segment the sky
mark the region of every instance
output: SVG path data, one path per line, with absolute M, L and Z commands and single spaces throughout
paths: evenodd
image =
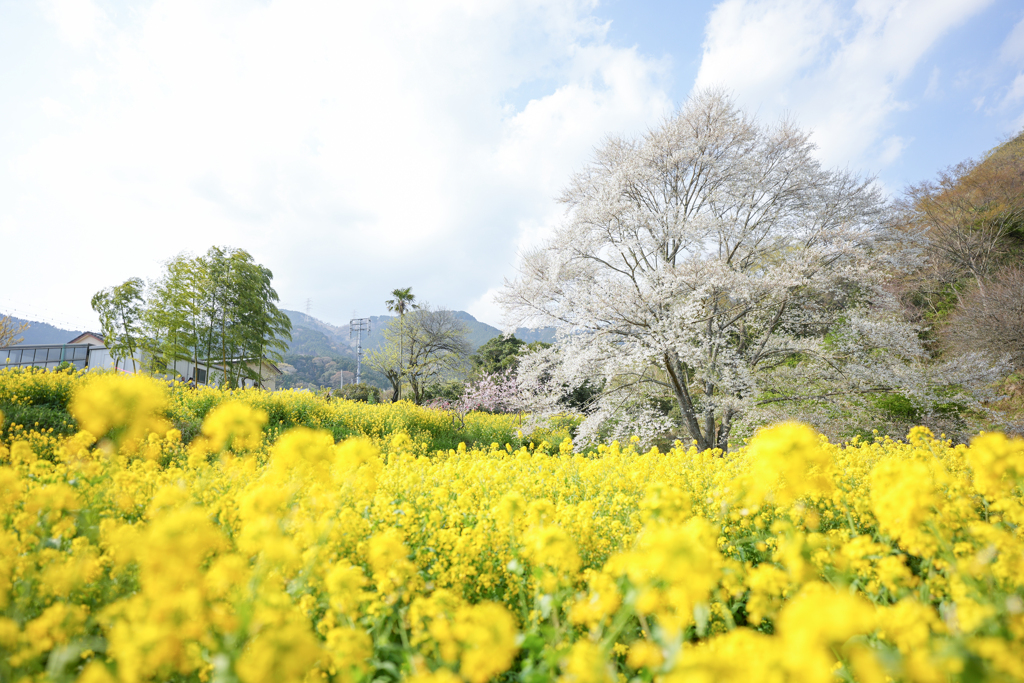
M 492 297 L 516 271 L 518 253 L 542 243 L 565 215 L 556 197 L 607 135 L 636 136 L 662 122 L 696 89 L 716 85 L 731 91 L 738 105 L 768 124 L 786 115 L 812 132 L 821 162 L 872 177 L 892 196 L 948 166 L 980 155 L 1024 128 L 1024 4 L 1017 0 L 726 0 L 715 2 L 552 0 L 222 0 L 0 0 L 0 312 L 76 330 L 99 328 L 89 303 L 94 292 L 132 277 L 159 278 L 164 261 L 182 252 L 203 253 L 213 244 L 245 249 L 272 271 L 282 307 L 305 311 L 332 324 L 383 313 L 391 290 L 410 286 L 419 301 L 468 312 L 497 327 L 502 316 Z

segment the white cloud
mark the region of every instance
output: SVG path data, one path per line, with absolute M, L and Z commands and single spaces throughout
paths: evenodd
M 472 302 L 466 307 L 466 311 L 479 320 L 486 322 L 501 329 L 501 324 L 503 313 L 501 309 L 496 303 L 495 298 L 499 292 L 499 288 L 495 287 L 489 289 L 479 298 Z
M 40 100 L 40 108 L 44 116 L 52 119 L 63 118 L 69 114 L 69 108 L 65 105 L 52 98 L 45 97 Z
M 1022 18 L 1013 28 L 1004 41 L 1001 47 L 1000 54 L 1000 58 L 1004 61 L 1017 64 L 1024 63 L 1024 18 Z
M 53 94 L 51 102 L 69 102 L 62 124 L 33 139 L 25 152 L 0 164 L 0 228 L 6 234 L 53 233 L 70 246 L 49 255 L 49 267 L 76 279 L 82 292 L 75 311 L 84 318 L 91 292 L 134 275 L 155 276 L 161 261 L 182 250 L 203 251 L 213 243 L 245 247 L 274 270 L 281 298 L 297 307 L 309 295 L 327 320 L 345 320 L 354 306 L 371 315 L 393 287 L 413 285 L 418 296 L 438 304 L 466 306 L 510 274 L 523 234 L 532 243 L 558 213 L 553 197 L 605 133 L 642 129 L 671 107 L 661 85 L 666 65 L 605 43 L 606 25 L 591 18 L 592 2 L 415 2 L 338 3 L 325 0 L 216 4 L 200 0 L 159 0 L 114 26 L 90 3 L 60 0 L 49 7 L 60 34 L 78 46 L 93 44 L 95 61 L 70 73 L 66 92 Z M 39 282 L 25 297 L 40 304 L 68 291 L 61 282 Z M 10 287 L 28 275 L 28 265 L 0 274 L 0 286 Z M 531 101 L 514 100 L 523 89 L 536 93 Z M 85 22 L 74 34 L 74 16 Z
M 936 65 L 932 70 L 928 83 L 924 92 L 924 97 L 929 99 L 934 98 L 940 94 L 940 85 L 941 69 Z
M 1019 73 L 1009 87 L 1003 103 L 1012 104 L 1019 100 L 1024 99 L 1024 73 Z
M 899 158 L 910 142 L 899 136 L 889 136 L 883 142 L 881 146 L 881 152 L 878 157 L 881 164 L 886 165 L 890 164 Z
M 793 112 L 802 125 L 813 129 L 821 158 L 830 165 L 869 165 L 895 160 L 892 144 L 881 144 L 882 155 L 876 155 L 893 113 L 907 108 L 898 88 L 924 56 L 943 35 L 989 4 L 992 0 L 901 0 L 862 0 L 851 7 L 837 1 L 821 2 L 809 0 L 726 0 L 715 7 L 709 20 L 697 87 L 718 83 L 735 90 L 740 103 L 766 117 L 774 117 L 785 111 Z
M 62 39 L 75 47 L 84 47 L 98 40 L 101 29 L 106 27 L 108 23 L 105 13 L 94 3 L 90 0 L 43 0 L 42 5 L 46 15 L 56 26 Z

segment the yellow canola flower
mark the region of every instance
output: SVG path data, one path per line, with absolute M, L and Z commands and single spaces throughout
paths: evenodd
M 1001 433 L 984 433 L 972 439 L 966 457 L 974 476 L 974 486 L 981 494 L 994 500 L 1009 494 L 1024 476 L 1024 439 L 1017 437 L 1011 439 Z
M 364 599 L 363 591 L 368 581 L 362 570 L 343 560 L 333 564 L 325 578 L 325 584 L 329 597 L 329 605 L 340 615 L 346 615 L 353 618 L 356 616 L 359 605 Z
M 777 623 L 778 633 L 782 640 L 783 663 L 794 680 L 810 683 L 829 683 L 832 679 L 832 672 L 835 661 L 831 647 L 841 645 L 855 635 L 872 633 L 875 629 L 876 617 L 873 606 L 861 597 L 841 591 L 821 582 L 812 582 L 805 585 L 796 596 L 782 608 Z
M 98 438 L 108 437 L 118 444 L 144 438 L 151 431 L 163 436 L 171 426 L 162 416 L 167 406 L 167 398 L 164 388 L 155 380 L 139 375 L 122 376 L 105 374 L 94 378 L 76 391 L 70 405 L 70 410 L 81 428 Z
M 685 645 L 672 671 L 661 679 L 667 683 L 716 683 L 720 681 L 741 681 L 745 683 L 780 683 L 788 679 L 780 661 L 781 648 L 776 638 L 745 628 L 738 628 L 724 634 L 713 637 L 696 645 Z
M 573 623 L 583 624 L 592 629 L 614 614 L 621 605 L 621 596 L 614 578 L 607 573 L 590 571 L 588 581 L 588 591 L 586 595 L 573 603 L 570 612 L 570 618 Z
M 562 675 L 557 680 L 561 683 L 615 683 L 615 678 L 599 645 L 588 640 L 581 640 L 573 644 L 566 658 L 562 663 Z
M 798 424 L 765 430 L 750 448 L 719 455 L 681 446 L 643 453 L 627 442 L 575 454 L 559 432 L 534 433 L 535 446 L 472 444 L 431 454 L 423 444 L 449 429 L 450 416 L 406 404 L 370 406 L 298 393 L 173 389 L 170 412 L 187 425 L 206 413 L 208 429 L 187 445 L 176 432 L 146 432 L 112 452 L 116 429 L 66 437 L 43 428 L 15 427 L 0 445 L 0 644 L 13 680 L 45 680 L 47 668 L 69 655 L 66 676 L 133 683 L 154 680 L 365 681 L 379 673 L 403 680 L 474 682 L 532 675 L 539 680 L 782 681 L 909 681 L 1018 680 L 1024 653 L 1024 528 L 1018 440 L 984 434 L 967 447 L 936 440 L 923 428 L 912 430 L 907 443 L 884 439 L 832 446 Z M 43 386 L 76 396 L 97 379 L 0 372 L 0 400 L 25 405 Z M 260 411 L 300 416 L 306 427 L 292 432 L 257 428 Z M 465 419 L 491 442 L 514 417 L 478 415 Z M 250 437 L 251 457 L 209 458 L 214 441 L 232 449 Z M 327 428 L 366 435 L 336 444 Z M 108 646 L 98 654 L 76 650 L 100 639 Z
M 403 541 L 400 532 L 394 528 L 388 528 L 370 538 L 368 546 L 368 560 L 373 572 L 378 591 L 392 602 L 396 599 L 399 592 L 408 594 L 408 589 L 414 588 L 411 584 L 417 567 L 409 560 L 409 550 Z
M 232 400 L 220 404 L 207 415 L 202 424 L 202 433 L 206 438 L 211 449 L 216 452 L 228 449 L 238 452 L 250 451 L 259 447 L 262 441 L 262 430 L 269 418 L 265 410 L 259 409 L 237 400 Z
M 424 671 L 418 672 L 404 679 L 404 683 L 463 683 L 463 680 L 458 675 L 446 668 L 440 668 L 434 671 Z
M 0 466 L 0 515 L 4 515 L 13 512 L 21 501 L 25 490 L 25 484 L 21 479 L 17 470 L 11 467 Z
M 331 628 L 327 633 L 325 647 L 330 656 L 332 673 L 338 675 L 341 681 L 359 681 L 368 670 L 370 661 L 373 654 L 373 644 L 370 635 L 361 629 L 348 627 Z
M 464 606 L 457 610 L 451 631 L 454 638 L 461 646 L 459 672 L 468 683 L 484 683 L 510 668 L 518 651 L 517 639 L 518 633 L 514 618 L 504 606 L 491 602 L 482 602 L 475 605 Z
M 763 563 L 749 570 L 746 576 L 746 582 L 750 589 L 750 595 L 746 606 L 750 623 L 758 625 L 767 617 L 774 617 L 778 610 L 783 605 L 783 597 L 790 588 L 790 578 L 787 572 L 769 563 Z
M 664 662 L 664 655 L 661 648 L 656 644 L 649 641 L 642 640 L 636 642 L 629 646 L 627 657 L 627 666 L 633 669 L 638 669 L 647 668 L 651 670 L 657 670 Z
M 279 624 L 269 625 L 262 629 L 249 641 L 235 665 L 235 670 L 242 683 L 299 683 L 306 680 L 309 673 L 322 660 L 324 653 L 323 646 L 310 630 L 307 623 L 296 614 L 288 612 Z
M 761 430 L 752 439 L 747 449 L 751 463 L 747 486 L 748 504 L 757 504 L 765 501 L 788 505 L 805 495 L 830 496 L 833 489 L 831 456 L 828 448 L 822 445 L 820 436 L 809 426 L 800 423 L 786 422 Z
M 910 554 L 930 556 L 936 551 L 938 544 L 934 536 L 922 526 L 935 519 L 935 508 L 940 503 L 935 488 L 932 472 L 927 463 L 917 460 L 887 459 L 875 466 L 870 475 L 870 492 L 871 508 L 882 530 L 902 542 Z
M 634 550 L 612 557 L 605 567 L 605 571 L 615 576 L 627 576 L 638 592 L 635 605 L 638 612 L 657 615 L 663 627 L 677 634 L 695 621 L 695 608 L 709 602 L 712 594 L 722 575 L 723 560 L 717 546 L 717 529 L 704 518 L 694 517 L 679 527 L 661 525 L 645 528 Z
M 572 575 L 579 569 L 580 561 L 576 546 L 566 531 L 558 526 L 545 525 L 530 528 L 524 536 L 524 554 L 535 566 L 548 568 L 552 570 L 559 576 Z
M 116 683 L 116 679 L 103 664 L 97 661 L 91 661 L 83 668 L 82 672 L 76 680 L 76 683 Z

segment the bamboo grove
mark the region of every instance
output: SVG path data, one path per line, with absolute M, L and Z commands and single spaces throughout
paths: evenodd
M 260 380 L 263 359 L 279 360 L 290 339 L 291 322 L 277 306 L 278 296 L 272 285 L 272 271 L 258 263 L 243 249 L 212 247 L 202 256 L 178 255 L 165 263 L 162 277 L 148 286 L 139 278 L 131 278 L 120 285 L 103 289 L 92 298 L 92 307 L 99 315 L 104 336 L 115 359 L 133 371 L 144 369 L 149 373 L 175 375 L 176 361 L 191 361 L 195 365 L 216 363 L 221 370 L 216 378 L 208 377 L 206 383 L 226 383 L 235 387 L 244 379 Z

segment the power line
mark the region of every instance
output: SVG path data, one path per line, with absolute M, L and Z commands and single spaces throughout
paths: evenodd
M 5 300 L 0 306 L 0 316 L 7 315 L 34 323 L 41 323 L 68 330 L 86 330 L 98 327 L 97 321 L 91 321 L 85 324 L 83 320 L 72 321 L 64 318 L 45 309 L 29 309 L 12 305 L 9 300 Z

